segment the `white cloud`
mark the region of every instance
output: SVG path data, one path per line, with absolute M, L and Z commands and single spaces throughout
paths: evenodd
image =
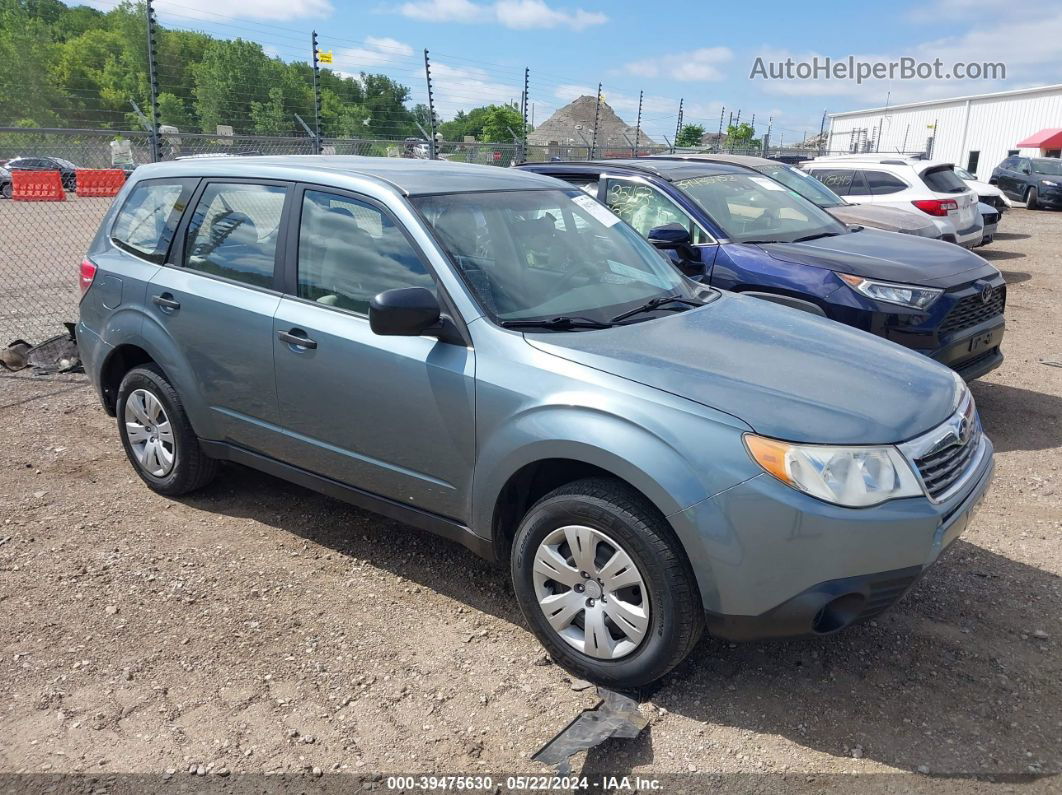
M 335 52 L 335 64 L 337 69 L 358 71 L 378 67 L 405 67 L 405 59 L 412 55 L 415 50 L 409 45 L 391 38 L 370 37 L 363 38 L 364 46 L 340 49 Z
M 607 22 L 608 18 L 604 13 L 587 11 L 581 8 L 561 9 L 552 7 L 543 0 L 496 0 L 492 2 L 473 2 L 469 0 L 413 0 L 400 5 L 397 12 L 409 18 L 433 22 L 496 23 L 511 29 L 560 28 L 580 30 Z
M 165 18 L 169 13 L 182 18 L 190 17 L 206 21 L 218 21 L 222 19 L 248 19 L 285 21 L 310 16 L 331 16 L 333 9 L 330 0 L 257 0 L 241 3 L 220 3 L 215 0 L 157 0 L 155 7 L 161 17 Z
M 505 104 L 511 101 L 519 102 L 523 87 L 515 82 L 511 84 L 492 80 L 484 70 L 472 67 L 456 67 L 442 62 L 432 62 L 433 90 L 437 114 L 444 119 L 452 118 L 459 110 L 490 104 Z
M 720 67 L 733 59 L 733 53 L 729 48 L 720 46 L 703 48 L 686 52 L 669 54 L 653 58 L 642 59 L 625 64 L 623 69 L 626 73 L 643 78 L 667 78 L 684 82 L 715 81 L 724 79 L 725 75 Z

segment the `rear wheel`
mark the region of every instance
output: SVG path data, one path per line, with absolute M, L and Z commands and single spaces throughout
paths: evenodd
M 1038 197 L 1038 192 L 1036 187 L 1029 187 L 1026 196 L 1026 203 L 1027 209 L 1036 210 L 1040 208 Z
M 13 194 L 13 187 L 11 181 L 3 185 L 0 189 L 0 193 L 2 193 L 3 198 L 7 199 L 11 199 Z
M 156 492 L 169 496 L 178 496 L 202 487 L 212 480 L 217 470 L 217 462 L 203 453 L 176 391 L 159 369 L 153 365 L 145 365 L 133 369 L 124 377 L 119 387 L 116 411 L 120 436 L 127 455 L 138 475 Z
M 703 631 L 703 611 L 693 573 L 684 552 L 667 523 L 642 496 L 613 480 L 593 477 L 555 489 L 531 508 L 517 530 L 511 565 L 514 587 L 521 609 L 538 638 L 558 663 L 578 676 L 611 687 L 628 688 L 646 685 L 665 675 L 688 655 Z

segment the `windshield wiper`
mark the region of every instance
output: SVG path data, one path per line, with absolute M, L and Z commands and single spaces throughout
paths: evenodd
M 842 233 L 834 232 L 823 232 L 800 237 L 792 241 L 792 242 L 796 243 L 809 241 L 822 238 L 836 236 Z
M 613 317 L 610 322 L 616 323 L 634 316 L 661 308 L 668 304 L 674 303 L 683 304 L 692 307 L 697 307 L 702 306 L 705 302 L 684 297 L 685 296 L 677 295 L 671 295 L 659 296 L 651 299 L 642 305 Z
M 599 329 L 610 328 L 613 324 L 609 322 L 598 321 L 590 318 L 559 316 L 551 319 L 541 320 L 511 320 L 501 321 L 500 325 L 505 328 L 540 328 L 556 330 L 579 329 Z

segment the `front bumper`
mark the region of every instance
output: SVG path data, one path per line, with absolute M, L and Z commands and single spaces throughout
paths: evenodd
M 903 596 L 965 529 L 990 484 L 993 468 L 991 443 L 986 439 L 986 454 L 962 491 L 945 503 L 933 503 L 925 498 L 901 499 L 864 509 L 847 509 L 825 503 L 786 486 L 767 474 L 760 475 L 692 508 L 702 542 L 700 549 L 688 550 L 699 582 L 710 632 L 725 639 L 742 640 L 828 634 L 881 613 Z

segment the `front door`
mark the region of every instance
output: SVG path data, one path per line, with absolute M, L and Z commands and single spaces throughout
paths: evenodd
M 414 507 L 461 520 L 466 516 L 475 456 L 474 355 L 472 349 L 426 337 L 378 336 L 371 331 L 366 314 L 370 297 L 392 288 L 419 286 L 439 290 L 423 258 L 390 213 L 373 201 L 351 194 L 307 187 L 299 201 L 298 242 L 288 248 L 296 259 L 295 294 L 282 297 L 273 325 L 276 384 L 282 423 L 289 441 L 288 461 L 305 469 Z

